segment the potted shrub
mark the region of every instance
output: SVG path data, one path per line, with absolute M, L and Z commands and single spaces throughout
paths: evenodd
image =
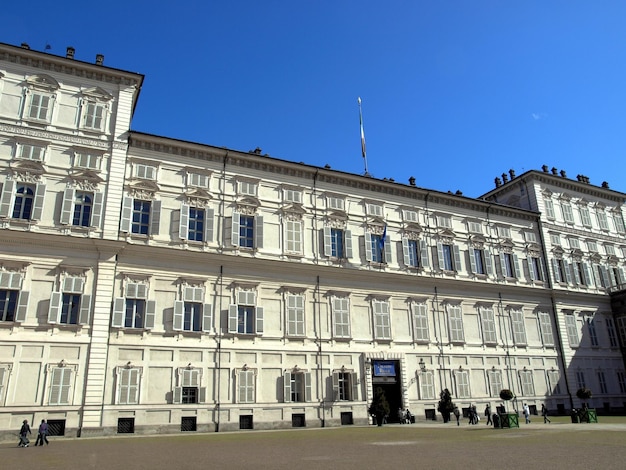
M 583 403 L 582 409 L 577 412 L 579 422 L 585 422 L 589 423 L 593 422 L 597 422 L 597 415 L 595 409 L 589 409 L 587 401 L 592 398 L 593 394 L 591 390 L 585 387 L 581 387 L 576 391 L 576 395 Z M 574 423 L 574 410 L 572 413 L 572 420 Z
M 499 414 L 500 422 L 500 427 L 519 427 L 518 417 L 517 413 L 505 413 L 507 412 Z M 514 394 L 511 390 L 507 389 L 502 389 L 499 394 L 504 403 L 511 400 L 515 398 Z M 505 405 L 503 403 L 503 408 L 506 409 Z
M 454 409 L 454 404 L 452 401 L 450 392 L 446 387 L 440 394 L 440 399 L 438 403 L 437 410 L 441 413 L 444 423 L 450 422 L 450 416 Z
M 368 410 L 371 416 L 374 416 L 376 419 L 376 424 L 381 427 L 383 423 L 386 416 L 388 416 L 390 411 L 390 407 L 383 390 L 381 387 L 377 387 L 372 402 Z

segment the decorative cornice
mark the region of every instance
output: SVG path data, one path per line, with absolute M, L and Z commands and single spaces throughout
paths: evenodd
M 112 147 L 112 148 L 126 151 L 128 146 L 127 142 L 113 141 L 107 141 L 77 136 L 54 132 L 7 124 L 0 124 L 0 132 L 5 132 L 19 136 L 24 136 L 37 139 L 49 141 L 59 141 L 85 148 L 95 147 L 100 149 L 107 150 Z

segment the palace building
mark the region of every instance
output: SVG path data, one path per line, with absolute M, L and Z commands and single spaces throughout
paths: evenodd
M 626 344 L 626 313 L 612 312 L 610 295 L 623 285 L 626 248 L 622 193 L 545 169 L 497 180 L 496 188 L 477 199 L 415 186 L 415 179 L 401 183 L 273 158 L 258 151 L 240 151 L 129 130 L 144 76 L 105 66 L 100 54 L 93 63 L 77 61 L 71 47 L 63 57 L 0 43 L 0 437 L 12 438 L 23 419 L 49 421 L 53 434 L 75 436 L 335 426 L 369 423 L 368 406 L 376 389 L 383 389 L 392 409 L 409 408 L 418 420 L 437 419 L 438 394 L 447 387 L 459 408 L 500 406 L 499 390 L 511 389 L 517 397 L 509 407 L 546 405 L 556 413 L 580 406 L 575 390 L 584 386 L 593 390 L 592 405 L 608 413 L 625 409 L 626 375 L 621 346 Z

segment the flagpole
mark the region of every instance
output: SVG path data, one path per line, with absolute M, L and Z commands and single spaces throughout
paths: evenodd
M 361 99 L 362 98 L 358 97 L 359 112 L 360 128 L 361 144 L 362 156 L 364 160 L 365 176 L 369 176 L 367 164 L 366 152 L 366 148 L 364 132 L 362 113 Z

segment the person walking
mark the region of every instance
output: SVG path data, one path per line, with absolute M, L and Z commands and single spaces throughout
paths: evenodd
M 486 406 L 485 411 L 486 421 L 486 425 L 493 425 L 493 421 L 492 421 L 490 404 L 488 403 Z
M 544 424 L 547 423 L 551 423 L 551 421 L 548 417 L 548 409 L 544 406 L 546 405 L 542 404 L 541 412 L 541 416 L 542 414 L 544 420 Z
M 21 428 L 19 432 L 20 440 L 18 446 L 21 447 L 28 447 L 30 442 L 28 438 L 28 434 L 32 434 L 30 427 L 28 423 L 28 420 L 24 420 Z
M 460 426 L 460 412 L 457 406 L 455 406 L 453 410 L 453 413 L 456 419 L 457 425 L 458 426 Z
M 45 420 L 46 419 L 42 419 L 38 429 L 38 434 L 35 446 L 39 445 L 43 446 L 45 440 L 46 445 L 50 444 L 47 438 L 48 432 L 48 425 Z
M 530 424 L 531 423 L 530 416 L 530 411 L 528 406 L 525 402 L 523 405 L 523 412 L 525 419 L 526 424 Z

